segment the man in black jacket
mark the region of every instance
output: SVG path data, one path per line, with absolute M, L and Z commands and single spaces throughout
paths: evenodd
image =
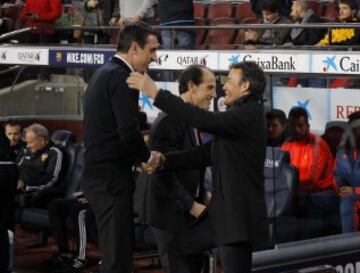
M 322 22 L 321 18 L 317 15 L 314 12 L 309 6 L 308 2 L 305 0 L 298 0 L 294 1 L 291 9 L 291 17 L 293 21 L 299 24 L 320 23 Z M 314 28 L 310 29 L 297 28 L 293 28 L 290 33 L 291 41 L 294 45 L 314 45 L 318 43 L 322 39 L 324 35 L 324 29 L 318 29 Z
M 16 156 L 16 163 L 19 164 L 22 158 L 26 152 L 26 143 L 21 140 L 22 133 L 21 124 L 16 120 L 12 119 L 8 120 L 4 123 L 5 133 L 8 138 L 10 142 L 10 145 L 14 152 Z
M 138 92 L 128 87 L 125 81 L 132 71 L 137 71 L 144 74 L 151 62 L 156 60 L 156 51 L 159 45 L 156 34 L 152 28 L 144 23 L 128 24 L 121 29 L 116 54 L 109 62 L 98 69 L 92 77 L 88 85 L 85 96 L 84 137 L 84 142 L 86 150 L 84 155 L 85 165 L 82 181 L 83 192 L 94 212 L 98 228 L 100 248 L 103 254 L 103 262 L 101 268 L 101 273 L 130 272 L 132 267 L 133 235 L 134 231 L 133 222 L 133 198 L 134 184 L 132 171 L 135 164 L 148 161 L 150 153 L 145 144 L 139 128 L 138 115 Z
M 213 141 L 188 151 L 176 152 L 160 157 L 164 163 L 164 167 L 169 170 L 186 169 L 192 169 L 212 165 L 213 191 L 213 198 L 208 210 L 208 218 L 203 212 L 203 217 L 199 217 L 198 223 L 180 233 L 173 241 L 177 251 L 170 255 L 170 268 L 183 272 L 192 272 L 186 258 L 216 245 L 222 247 L 222 260 L 225 273 L 245 273 L 251 272 L 252 250 L 261 247 L 266 247 L 268 242 L 268 228 L 264 195 L 264 180 L 263 173 L 266 144 L 266 136 L 262 97 L 266 85 L 264 73 L 255 62 L 244 62 L 232 65 L 226 82 L 224 86 L 225 96 L 225 103 L 229 108 L 224 112 L 213 113 L 185 103 L 179 98 L 166 91 L 160 91 L 148 76 L 135 73 L 128 79 L 129 86 L 141 90 L 151 97 L 155 99 L 154 104 L 160 109 L 193 127 L 213 134 Z
M 15 217 L 11 213 L 13 212 L 12 208 L 15 195 L 17 178 L 17 169 L 15 161 L 15 155 L 10 147 L 10 143 L 4 132 L 4 128 L 0 125 L 0 250 L 0 272 L 8 272 L 9 268 L 9 238 L 8 233 L 9 225 L 12 221 L 11 218 Z
M 29 193 L 27 196 L 31 197 L 31 206 L 34 207 L 47 208 L 54 195 L 59 194 L 61 190 L 58 184 L 60 174 L 62 169 L 63 157 L 62 153 L 49 139 L 49 134 L 47 129 L 41 124 L 33 124 L 26 128 L 25 129 L 25 138 L 27 145 L 27 151 L 19 164 L 19 177 L 17 189 Z
M 169 174 L 161 172 L 152 177 L 150 184 L 147 188 L 149 197 L 149 201 L 148 208 L 149 212 L 147 223 L 156 228 L 154 229 L 157 239 L 163 267 L 167 269 L 168 265 L 167 260 L 167 245 L 170 240 L 196 218 L 201 214 L 205 207 L 200 201 L 204 170 L 196 169 L 191 170 L 181 171 L 172 173 L 173 177 L 171 183 L 167 183 Z M 161 113 L 152 125 L 150 141 L 150 149 L 163 153 L 193 148 L 199 145 L 201 141 L 197 130 L 191 127 L 171 116 Z M 186 68 L 182 73 L 179 79 L 179 92 L 181 97 L 185 102 L 203 109 L 208 110 L 211 100 L 216 96 L 216 83 L 214 74 L 207 68 L 197 65 L 193 65 Z M 200 272 L 203 260 L 199 257 L 190 261 L 196 270 L 193 272 Z

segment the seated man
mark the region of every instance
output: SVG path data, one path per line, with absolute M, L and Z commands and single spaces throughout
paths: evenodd
M 258 45 L 256 44 L 265 45 L 281 45 L 289 41 L 290 37 L 289 38 L 290 29 L 280 29 L 271 28 L 267 29 L 262 29 L 258 31 L 252 30 L 245 32 L 245 44 L 249 44 Z M 261 10 L 263 19 L 262 19 L 261 23 L 266 24 L 279 24 L 290 23 L 292 22 L 288 19 L 279 15 L 278 4 L 278 0 L 264 0 L 261 4 Z
M 4 123 L 5 133 L 10 142 L 10 145 L 16 156 L 16 163 L 19 165 L 20 162 L 26 152 L 26 144 L 21 139 L 22 134 L 22 130 L 21 126 L 19 122 L 15 120 L 9 120 Z
M 267 127 L 267 146 L 274 147 L 278 147 L 282 145 L 286 138 L 286 123 L 287 121 L 285 113 L 282 110 L 278 109 L 274 109 L 266 113 Z
M 27 145 L 27 151 L 19 167 L 19 177 L 17 189 L 24 192 L 41 191 L 52 188 L 57 184 L 62 167 L 62 160 L 63 156 L 61 151 L 52 144 L 49 140 L 49 134 L 47 129 L 41 124 L 33 124 L 25 129 L 25 137 Z M 33 198 L 31 207 L 37 207 L 46 208 L 50 200 L 45 200 L 46 198 L 38 198 L 40 199 Z
M 298 107 L 293 107 L 289 114 L 289 122 L 290 136 L 281 147 L 284 150 L 288 151 L 290 155 L 291 164 L 298 168 L 299 172 L 299 183 L 297 191 L 298 203 L 298 210 L 299 216 L 303 216 L 307 218 L 320 218 L 325 221 L 330 220 L 329 217 L 332 217 L 337 210 L 338 203 L 335 191 L 335 179 L 333 174 L 334 162 L 331 152 L 324 140 L 320 137 L 310 132 L 310 125 L 308 119 L 308 115 L 305 109 Z M 323 225 L 327 230 L 322 232 L 333 232 L 334 224 L 336 225 L 336 220 Z
M 298 24 L 318 23 L 322 22 L 321 18 L 317 15 L 314 12 L 309 6 L 308 2 L 305 0 L 295 0 L 292 6 L 290 15 L 294 22 Z M 324 35 L 324 30 L 315 28 L 311 29 L 297 28 L 293 28 L 290 33 L 291 39 L 292 44 L 297 45 L 315 45 L 321 40 Z
M 338 150 L 336 158 L 336 166 L 334 172 L 336 180 L 336 183 L 339 189 L 340 203 L 341 224 L 343 233 L 352 232 L 359 230 L 359 222 L 356 205 L 360 200 L 360 174 L 359 155 L 358 155 L 360 144 L 360 112 L 355 112 L 348 116 L 350 117 L 348 122 L 349 127 Z

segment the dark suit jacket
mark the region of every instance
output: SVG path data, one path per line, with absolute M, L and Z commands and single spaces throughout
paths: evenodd
M 317 29 L 313 28 L 315 29 L 302 29 L 300 34 L 294 39 L 292 39 L 293 44 L 296 45 L 314 45 L 316 44 L 323 38 L 325 31 L 324 29 Z M 323 22 L 320 17 L 315 14 L 312 14 L 309 18 L 308 24 L 309 23 L 319 23 Z
M 194 219 L 189 213 L 194 201 L 197 190 L 202 179 L 202 171 L 198 169 L 179 171 L 174 173 L 160 172 L 152 176 L 146 192 L 148 203 L 147 223 L 155 227 L 173 232 L 179 231 Z M 162 112 L 157 118 L 151 128 L 150 149 L 164 153 L 172 151 L 177 151 L 196 147 L 196 142 L 194 129 L 187 126 L 182 122 L 171 117 Z
M 109 187 L 114 191 L 134 187 L 132 179 L 132 166 L 137 162 L 146 162 L 150 155 L 150 153 L 144 142 L 139 126 L 138 113 L 138 100 L 139 96 L 138 92 L 128 87 L 126 80 L 130 74 L 131 70 L 123 61 L 114 56 L 110 61 L 97 70 L 89 82 L 85 95 L 84 136 L 84 142 L 86 150 L 84 155 L 85 165 L 84 176 L 100 179 L 104 179 L 109 182 Z
M 167 156 L 166 168 L 170 170 L 189 168 L 197 168 L 212 164 L 213 198 L 209 208 L 209 215 L 212 228 L 215 234 L 215 241 L 220 245 L 244 241 L 252 242 L 255 247 L 267 246 L 268 240 L 268 229 L 264 191 L 264 178 L 263 174 L 266 145 L 265 121 L 262 102 L 256 98 L 252 99 L 239 100 L 224 112 L 213 112 L 205 111 L 185 103 L 177 97 L 166 91 L 160 91 L 155 100 L 154 105 L 170 115 L 184 121 L 190 125 L 213 134 L 213 141 L 186 152 L 174 152 Z

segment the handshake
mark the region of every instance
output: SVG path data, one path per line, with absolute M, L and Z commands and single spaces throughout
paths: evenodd
M 145 172 L 149 174 L 153 174 L 156 170 L 161 169 L 164 167 L 164 164 L 166 160 L 166 157 L 161 153 L 157 151 L 151 151 L 151 155 L 149 159 L 146 163 L 141 163 L 141 165 L 137 167 L 137 170 L 140 172 Z

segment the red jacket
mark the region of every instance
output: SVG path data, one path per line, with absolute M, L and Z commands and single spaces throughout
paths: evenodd
M 51 27 L 56 20 L 61 17 L 62 11 L 62 5 L 61 0 L 26 0 L 26 4 L 22 10 L 19 20 L 25 24 L 25 26 L 29 27 L 46 26 L 50 27 L 43 32 L 50 34 L 54 32 L 54 31 Z M 37 21 L 29 20 L 27 16 L 30 13 L 36 14 L 40 17 Z
M 288 140 L 283 144 L 281 148 L 289 152 L 290 156 L 291 164 L 297 167 L 299 171 L 300 181 L 300 190 L 304 190 L 308 192 L 326 190 L 335 188 L 335 179 L 333 174 L 334 164 L 334 159 L 325 141 L 315 134 L 309 133 L 308 138 L 303 142 L 297 142 Z

